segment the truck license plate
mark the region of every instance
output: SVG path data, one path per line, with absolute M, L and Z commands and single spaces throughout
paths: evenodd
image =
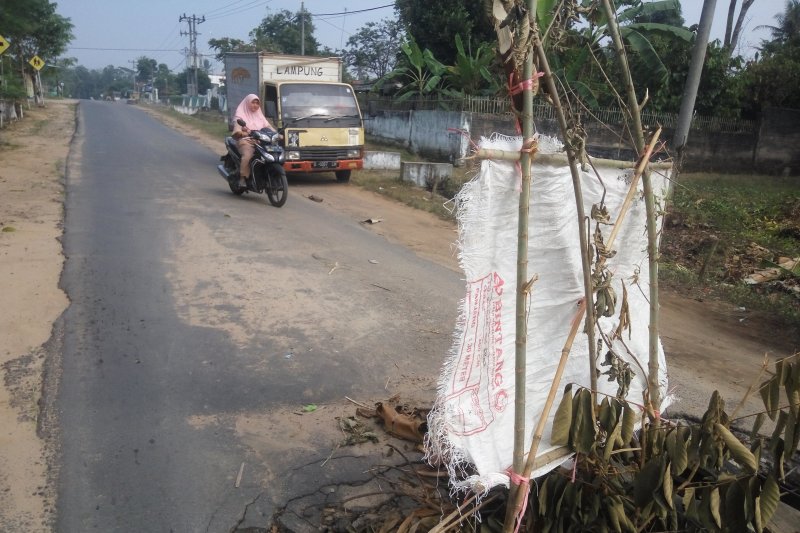
M 337 162 L 333 161 L 315 161 L 312 165 L 313 168 L 337 168 Z

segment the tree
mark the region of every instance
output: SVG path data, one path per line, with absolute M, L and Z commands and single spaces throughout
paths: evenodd
M 356 77 L 360 79 L 380 79 L 392 70 L 397 62 L 397 57 L 400 52 L 400 44 L 404 39 L 404 32 L 398 20 L 384 19 L 380 23 L 368 22 L 349 38 L 343 54 L 344 61 L 354 72 Z
M 747 12 L 755 0 L 743 0 L 740 9 L 735 25 L 733 23 L 738 0 L 730 0 L 726 24 L 726 31 L 723 43 L 724 50 L 729 59 L 738 43 L 742 26 Z
M 754 114 L 768 106 L 800 109 L 800 94 L 796 89 L 800 84 L 800 0 L 788 0 L 783 13 L 776 16 L 777 25 L 769 27 L 772 33 L 773 40 L 762 42 L 761 53 L 757 60 L 748 64 L 741 75 L 746 88 L 747 100 L 751 107 L 750 112 Z
M 177 92 L 181 94 L 186 94 L 188 91 L 187 79 L 192 75 L 192 68 L 187 68 L 182 72 L 175 76 L 175 83 L 177 88 Z M 197 90 L 198 94 L 204 94 L 209 88 L 210 90 L 212 84 L 208 75 L 205 71 L 198 69 L 197 72 L 197 83 L 198 87 Z
M 800 36 L 800 0 L 787 0 L 784 13 L 776 15 L 777 25 L 773 26 L 770 25 L 764 26 L 769 29 L 772 35 L 772 40 L 768 42 L 762 43 L 762 48 L 768 53 L 774 51 L 787 44 L 796 43 Z
M 626 48 L 635 85 L 641 89 L 640 100 L 648 93 L 659 106 L 669 103 L 677 110 L 676 99 L 679 103 L 685 77 L 679 73 L 686 68 L 682 57 L 688 57 L 689 46 L 695 35 L 682 25 L 683 20 L 680 3 L 676 0 L 664 0 L 646 3 L 635 0 L 622 0 L 617 2 L 619 30 Z M 548 60 L 562 82 L 575 95 L 591 106 L 616 104 L 616 93 L 610 85 L 619 86 L 622 79 L 616 52 L 608 43 L 609 20 L 599 7 L 590 7 L 583 11 L 585 18 L 579 19 L 574 16 L 574 11 L 558 12 L 559 0 L 540 0 L 539 5 L 541 11 L 550 15 L 542 22 L 547 25 L 554 20 L 558 23 L 549 35 L 545 43 L 549 52 Z
M 461 36 L 457 33 L 455 40 L 457 54 L 454 66 L 445 67 L 447 71 L 446 80 L 453 90 L 458 91 L 464 94 L 475 95 L 481 94 L 492 95 L 497 93 L 499 88 L 498 77 L 491 72 L 490 68 L 495 60 L 495 53 L 492 47 L 487 43 L 480 43 L 473 52 L 472 47 L 469 40 L 465 49 Z
M 437 59 L 445 64 L 452 64 L 456 61 L 455 36 L 458 34 L 471 36 L 472 40 L 476 45 L 485 42 L 494 43 L 496 39 L 493 25 L 486 12 L 483 2 L 473 1 L 468 3 L 461 0 L 396 0 L 395 9 L 401 24 L 414 39 L 421 49 L 428 49 Z
M 136 78 L 141 82 L 150 82 L 154 79 L 157 68 L 157 60 L 143 56 L 142 56 L 137 59 L 136 66 Z
M 215 58 L 218 61 L 223 61 L 226 53 L 233 52 L 248 52 L 255 51 L 256 47 L 250 43 L 246 43 L 239 39 L 225 37 L 217 39 L 210 39 L 208 42 L 209 47 L 216 51 Z
M 401 101 L 424 96 L 434 96 L 451 95 L 452 93 L 444 84 L 447 68 L 434 57 L 429 49 L 422 50 L 414 40 L 411 39 L 401 45 L 403 56 L 399 65 L 386 78 L 393 80 L 399 80 L 403 85 L 398 94 L 398 100 Z
M 318 55 L 320 45 L 314 37 L 314 26 L 307 10 L 295 14 L 285 9 L 273 15 L 269 15 L 263 19 L 259 26 L 253 29 L 249 34 L 253 46 L 260 51 L 290 54 L 299 54 L 303 52 L 308 55 Z M 305 43 L 301 43 L 301 35 L 303 35 Z
M 159 64 L 155 73 L 154 86 L 159 92 L 159 94 L 165 97 L 169 96 L 173 91 L 177 90 L 177 84 L 175 80 L 175 76 L 171 73 L 167 65 L 163 63 Z M 201 77 L 198 73 L 198 79 Z
M 16 71 L 22 76 L 33 72 L 28 62 L 33 56 L 37 55 L 46 62 L 55 60 L 64 50 L 73 37 L 72 31 L 73 26 L 69 19 L 59 15 L 56 11 L 57 4 L 44 0 L 5 0 L 0 11 L 0 26 L 3 36 L 10 42 L 10 48 L 6 53 L 16 64 Z

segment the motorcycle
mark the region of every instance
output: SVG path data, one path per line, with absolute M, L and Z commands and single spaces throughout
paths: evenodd
M 236 140 L 232 137 L 226 137 L 225 142 L 227 153 L 219 158 L 223 163 L 217 166 L 218 171 L 227 181 L 232 192 L 237 195 L 241 195 L 245 192 L 266 193 L 270 203 L 277 208 L 285 204 L 288 192 L 288 184 L 286 174 L 282 164 L 285 159 L 283 147 L 279 143 L 283 136 L 278 132 L 267 128 L 259 130 L 251 130 L 249 136 L 256 141 L 254 145 L 255 151 L 250 163 L 251 171 L 245 187 L 239 186 L 241 156 L 239 152 Z M 247 126 L 244 120 L 238 118 L 237 123 L 241 126 Z

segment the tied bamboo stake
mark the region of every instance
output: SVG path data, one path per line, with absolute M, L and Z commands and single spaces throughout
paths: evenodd
M 661 394 L 658 385 L 658 376 L 660 369 L 658 358 L 658 329 L 659 317 L 658 278 L 659 262 L 657 252 L 656 210 L 649 172 L 644 172 L 642 176 L 643 191 L 645 200 L 647 222 L 649 277 L 650 289 L 649 293 L 650 311 L 649 334 L 649 357 L 648 362 L 649 384 L 647 401 L 652 409 L 656 413 L 660 410 Z M 608 21 L 608 27 L 621 64 L 624 75 L 628 102 L 628 112 L 633 122 L 633 132 L 637 153 L 642 154 L 644 147 L 644 137 L 641 119 L 640 106 L 637 100 L 624 46 L 619 31 L 616 13 L 611 4 L 611 0 L 603 0 L 603 5 Z
M 583 229 L 583 221 L 586 219 L 580 179 L 581 174 L 577 162 L 578 155 L 570 142 L 565 114 L 558 96 L 558 91 L 537 29 L 534 25 L 532 34 L 533 44 L 544 78 L 545 83 L 558 119 L 560 129 L 565 139 L 565 146 L 572 177 L 578 223 L 584 286 L 584 301 L 591 302 L 593 297 L 593 290 L 591 276 L 591 266 L 588 249 L 588 238 Z M 504 523 L 504 532 L 509 533 L 513 531 L 516 516 L 520 520 L 523 509 L 522 504 L 528 496 L 528 490 L 522 490 L 516 479 L 522 479 L 525 484 L 529 479 L 535 454 L 529 455 L 525 464 L 525 473 L 519 478 L 519 470 L 516 461 L 519 451 L 515 448 L 515 461 L 510 482 L 509 501 L 515 502 L 515 506 L 507 506 Z M 595 332 L 594 327 L 594 305 L 583 306 L 586 314 L 585 329 L 588 341 L 591 387 L 593 391 L 597 389 Z M 568 350 L 560 362 L 555 383 L 560 382 L 566 360 Z M 542 432 L 537 429 L 540 441 Z M 537 451 L 539 445 L 534 437 Z M 553 399 L 548 399 L 551 406 Z M 548 406 L 545 412 L 549 412 Z
M 522 478 L 528 480 L 531 475 L 538 448 L 541 442 L 545 426 L 559 387 L 574 340 L 577 334 L 583 315 L 586 310 L 586 302 L 584 298 L 579 308 L 564 346 L 562 350 L 558 365 L 541 415 L 537 424 L 525 465 Z M 639 161 L 628 192 L 621 208 L 620 214 L 617 219 L 608 240 L 608 247 L 610 248 L 628 211 L 637 187 L 639 178 L 643 175 L 661 132 L 661 128 L 658 128 Z M 513 507 L 508 505 L 507 509 L 513 508 L 513 516 L 517 516 L 522 510 L 523 499 L 527 497 L 526 491 L 516 490 Z M 504 531 L 509 532 L 509 523 L 513 528 L 513 519 L 509 521 L 509 511 L 507 510 Z

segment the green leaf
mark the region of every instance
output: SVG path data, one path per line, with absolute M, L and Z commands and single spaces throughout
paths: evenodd
M 607 462 L 610 458 L 615 446 L 615 443 L 620 440 L 620 436 L 622 429 L 622 421 L 619 421 L 612 431 L 608 436 L 605 443 L 605 447 L 603 451 L 603 459 Z
M 623 442 L 623 446 L 628 444 L 632 440 L 636 418 L 636 411 L 625 401 L 624 407 L 621 436 Z
M 679 0 L 662 0 L 646 3 L 642 3 L 634 7 L 626 9 L 617 15 L 617 19 L 619 23 L 627 22 L 635 19 L 640 16 L 650 16 L 664 12 L 676 11 L 680 13 L 681 8 Z
M 652 46 L 649 40 L 640 33 L 629 27 L 620 27 L 620 34 L 634 52 L 641 56 L 643 63 L 649 66 L 651 70 L 650 76 L 663 82 L 668 78 L 669 72 Z
M 695 515 L 694 517 L 689 514 L 689 510 L 694 502 L 694 497 L 695 489 L 692 487 L 686 487 L 684 490 L 684 494 L 682 500 L 683 506 L 687 513 L 687 518 L 695 520 L 698 518 Z
M 788 418 L 788 414 L 784 411 L 780 411 L 779 415 L 774 428 L 772 435 L 770 439 L 770 448 L 774 455 L 776 445 L 779 439 L 785 428 Z
M 780 396 L 780 390 L 778 387 L 778 382 L 773 378 L 761 384 L 761 399 L 764 403 L 764 407 L 767 411 L 770 420 L 775 420 L 775 416 L 778 411 L 778 400 Z
M 757 472 L 758 465 L 752 452 L 727 428 L 721 424 L 717 423 L 715 428 L 733 457 L 739 465 L 746 469 L 751 474 Z
M 751 433 L 751 440 L 756 440 L 759 432 L 766 418 L 765 413 L 760 413 L 756 416 Z
M 615 532 L 620 533 L 622 532 L 621 525 L 621 519 L 624 515 L 624 510 L 621 503 L 613 503 L 607 507 L 608 515 L 611 526 Z
M 431 92 L 441 81 L 442 77 L 438 75 L 435 75 L 430 78 L 424 86 L 423 91 L 425 93 Z
M 800 390 L 796 389 L 792 384 L 786 384 L 785 390 L 789 406 L 790 411 L 794 413 L 795 417 L 799 416 L 798 415 L 798 407 L 800 407 Z
M 753 522 L 756 531 L 760 532 L 764 531 L 760 501 L 760 497 L 756 497 L 754 501 L 754 514 L 752 522 Z
M 561 0 L 538 0 L 536 7 L 536 16 L 539 27 L 542 32 L 546 31 L 552 22 L 556 7 L 556 5 Z
M 303 406 L 303 412 L 309 413 L 312 412 L 316 411 L 318 407 L 314 404 L 310 404 Z
M 708 497 L 708 507 L 711 514 L 718 528 L 722 528 L 722 522 L 720 512 L 720 495 L 719 490 L 716 486 L 709 491 Z
M 774 378 L 775 378 L 779 385 L 785 385 L 787 376 L 787 369 L 785 366 L 786 361 L 782 359 L 775 362 L 775 374 Z
M 636 506 L 642 508 L 653 500 L 656 491 L 662 486 L 665 466 L 663 456 L 657 456 L 648 461 L 634 479 L 634 502 Z
M 784 468 L 785 464 L 785 444 L 783 438 L 778 438 L 773 445 L 774 474 L 779 479 L 785 479 L 785 474 Z
M 725 504 L 724 508 L 726 525 L 733 531 L 747 531 L 746 522 L 747 522 L 745 510 L 746 502 L 745 500 L 746 496 L 745 492 L 741 484 L 737 482 L 733 482 L 728 487 L 725 493 Z
M 548 500 L 549 492 L 549 487 L 551 480 L 555 479 L 555 476 L 546 476 L 539 489 L 537 496 L 538 499 L 539 515 L 544 516 L 546 515 L 549 504 Z
M 761 518 L 763 524 L 768 524 L 777 510 L 780 499 L 780 493 L 779 486 L 774 476 L 768 475 L 763 484 L 759 498 L 759 507 Z
M 666 503 L 670 509 L 674 509 L 673 500 L 673 479 L 671 473 L 671 463 L 667 463 L 667 466 L 663 475 L 663 480 L 662 487 L 664 498 Z
M 665 440 L 665 447 L 671 462 L 671 471 L 672 475 L 677 476 L 681 474 L 688 466 L 688 447 L 684 436 L 690 432 L 689 428 L 683 427 L 679 427 L 669 432 Z
M 572 443 L 576 452 L 584 454 L 590 453 L 594 447 L 596 439 L 596 427 L 594 417 L 593 401 L 591 393 L 588 389 L 581 388 L 576 395 L 578 412 L 574 420 L 572 436 Z
M 800 435 L 800 427 L 798 427 L 798 418 L 790 410 L 787 414 L 787 418 L 784 439 L 788 450 L 793 453 L 797 446 Z
M 640 33 L 655 34 L 660 34 L 668 37 L 677 38 L 686 42 L 691 42 L 694 38 L 694 33 L 686 28 L 684 27 L 658 23 L 633 23 L 626 26 L 626 28 L 633 29 Z
M 569 443 L 570 429 L 572 422 L 572 385 L 568 384 L 564 389 L 563 396 L 554 416 L 552 427 L 551 440 L 551 444 L 557 446 L 564 446 Z

